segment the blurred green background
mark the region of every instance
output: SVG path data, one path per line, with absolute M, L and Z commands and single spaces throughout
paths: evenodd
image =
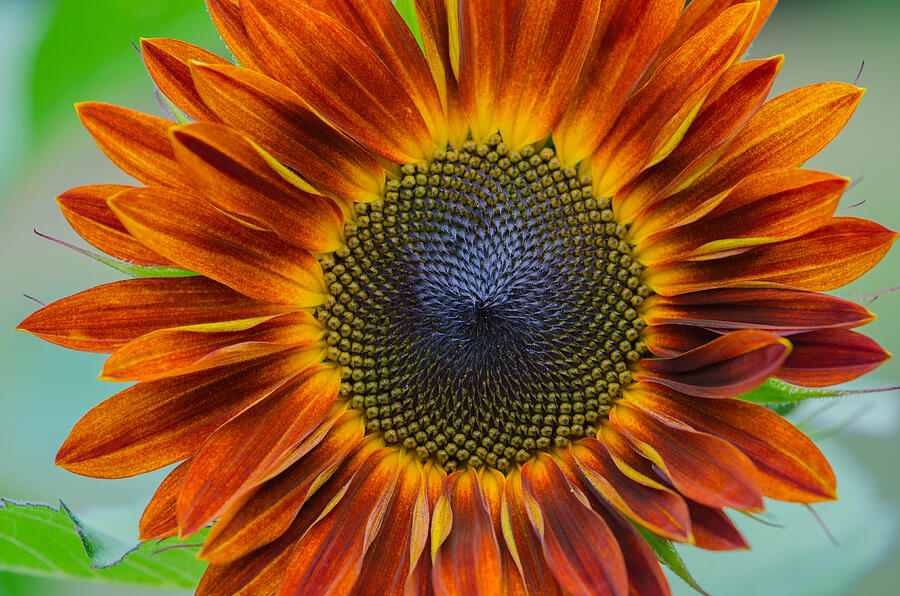
M 81 478 L 53 467 L 55 451 L 79 416 L 117 389 L 95 378 L 102 362 L 100 356 L 68 352 L 11 330 L 38 306 L 22 294 L 47 302 L 119 277 L 115 272 L 34 235 L 33 229 L 67 241 L 77 241 L 56 208 L 54 197 L 72 186 L 129 180 L 108 163 L 79 124 L 71 105 L 77 101 L 102 100 L 160 115 L 151 82 L 130 42 L 141 37 L 177 37 L 219 52 L 225 52 L 200 0 L 0 0 L 0 276 L 0 448 L 0 497 L 54 503 L 61 497 L 87 521 L 123 538 L 135 540 L 138 514 L 162 477 L 161 473 L 116 482 Z M 900 509 L 900 476 L 895 472 L 899 446 L 900 396 L 891 392 L 845 400 L 823 411 L 807 409 L 798 416 L 817 415 L 812 424 L 826 427 L 848 421 L 853 423 L 821 444 L 837 470 L 842 501 L 815 507 L 838 544 L 832 544 L 809 512 L 802 507 L 773 504 L 770 518 L 786 528 L 767 527 L 751 520 L 737 520 L 755 548 L 751 553 L 705 553 L 683 549 L 685 560 L 701 584 L 713 595 L 878 596 L 896 593 L 900 580 L 900 556 L 895 545 Z M 849 212 L 900 230 L 900 161 L 896 144 L 900 138 L 900 3 L 895 0 L 783 0 L 749 53 L 754 58 L 786 53 L 787 61 L 773 93 L 822 80 L 855 81 L 862 59 L 866 64 L 859 83 L 869 89 L 858 112 L 840 137 L 807 167 L 837 172 L 860 181 L 845 195 L 844 208 L 866 201 Z M 0 596 L 115 595 L 153 593 L 130 588 L 61 582 L 0 574 Z M 865 330 L 890 350 L 900 352 L 900 293 L 884 295 L 870 306 L 880 319 Z M 900 285 L 900 250 L 895 250 L 868 276 L 839 293 L 850 298 Z M 868 388 L 900 385 L 900 361 L 891 361 L 861 383 Z M 674 579 L 675 594 L 693 593 Z

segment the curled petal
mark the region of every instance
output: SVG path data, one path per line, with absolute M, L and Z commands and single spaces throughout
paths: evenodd
M 303 355 L 279 355 L 173 378 L 139 383 L 113 396 L 92 409 L 75 426 L 57 454 L 56 464 L 74 473 L 97 478 L 119 478 L 133 476 L 160 468 L 191 456 L 213 431 L 243 410 L 268 394 L 293 374 L 298 364 L 303 366 Z
M 145 64 L 150 74 L 160 91 L 170 99 L 179 108 L 195 120 L 217 121 L 216 117 L 198 94 L 190 73 L 190 61 L 196 61 L 212 64 L 231 64 L 227 60 L 194 45 L 171 39 L 161 38 L 157 39 L 141 39 L 141 48 Z
M 749 549 L 750 547 L 728 516 L 719 508 L 708 507 L 699 503 L 688 501 L 694 533 L 694 544 L 700 548 L 715 551 L 725 551 Z
M 806 330 L 860 326 L 874 320 L 875 316 L 859 304 L 825 294 L 781 289 L 761 289 L 723 289 L 702 291 L 670 297 L 656 296 L 645 302 L 645 320 L 653 326 L 668 324 L 687 325 L 720 329 L 758 329 L 784 333 Z
M 119 185 L 94 185 L 78 187 L 68 190 L 56 199 L 63 215 L 75 231 L 90 244 L 119 260 L 141 266 L 154 267 L 171 267 L 172 263 L 144 246 L 131 235 L 107 204 L 107 199 L 119 193 L 135 187 Z
M 245 68 L 192 63 L 191 68 L 194 82 L 200 95 L 216 116 L 233 128 L 242 132 L 283 163 L 295 169 L 303 179 L 317 190 L 334 198 L 367 201 L 380 198 L 384 179 L 384 172 L 378 162 L 360 146 L 325 122 L 304 103 L 299 96 L 287 87 L 261 73 Z
M 601 594 L 625 596 L 629 591 L 625 559 L 614 535 L 602 518 L 590 508 L 585 496 L 571 484 L 557 464 L 548 456 L 539 456 L 522 466 L 525 507 L 535 532 L 540 538 L 544 555 L 556 579 L 565 590 L 577 596 Z
M 756 387 L 782 365 L 790 350 L 790 343 L 769 333 L 751 330 L 733 332 L 718 338 L 702 346 L 680 355 L 668 358 L 645 359 L 640 362 L 640 369 L 635 378 L 650 381 L 700 397 L 728 397 L 742 394 Z
M 215 431 L 199 449 L 183 482 L 178 496 L 178 516 L 181 535 L 193 534 L 213 519 L 228 502 L 255 484 L 291 450 L 301 443 L 325 417 L 335 400 L 340 382 L 338 371 L 332 368 L 314 367 L 284 383 L 269 395 Z
M 476 473 L 471 467 L 446 477 L 442 496 L 435 507 L 432 524 L 432 581 L 437 596 L 492 596 L 502 594 L 502 563 L 494 523 Z
M 399 163 L 413 162 L 432 155 L 433 141 L 417 107 L 398 80 L 372 50 L 350 30 L 331 17 L 301 2 L 284 2 L 280 0 L 243 0 L 241 8 L 249 36 L 268 73 L 290 87 L 313 109 L 328 121 L 367 148 L 389 160 Z
M 779 500 L 806 503 L 836 499 L 835 477 L 827 461 L 812 441 L 783 418 L 765 407 L 736 399 L 706 400 L 681 395 L 673 391 L 634 391 L 629 396 L 628 400 L 644 409 L 684 423 L 697 430 L 711 434 L 726 440 L 748 456 L 758 470 L 760 485 L 765 496 Z
M 129 231 L 145 244 L 180 265 L 223 283 L 246 295 L 271 302 L 299 306 L 313 306 L 321 303 L 324 287 L 321 268 L 315 258 L 307 251 L 279 240 L 272 234 L 252 228 L 222 213 L 198 198 L 181 192 L 158 188 L 148 188 L 121 193 L 110 199 L 110 205 Z
M 172 131 L 175 154 L 199 194 L 221 209 L 273 231 L 284 240 L 302 248 L 317 252 L 330 252 L 341 246 L 343 218 L 339 208 L 328 198 L 308 192 L 298 187 L 305 185 L 296 176 L 240 134 L 222 125 L 211 123 L 197 123 L 177 128 Z
M 175 124 L 170 121 L 112 105 L 94 102 L 75 104 L 79 117 L 101 150 L 123 171 L 148 186 L 164 186 L 178 188 L 190 188 L 175 158 L 167 132 Z
M 713 507 L 731 507 L 739 510 L 763 510 L 762 491 L 757 470 L 750 459 L 727 441 L 706 433 L 697 432 L 682 424 L 666 423 L 635 407 L 619 405 L 611 411 L 610 421 L 614 427 L 628 437 L 631 443 L 663 470 L 678 490 L 687 497 Z
M 360 573 L 366 553 L 381 529 L 384 517 L 395 494 L 401 462 L 400 451 L 394 448 L 386 448 L 376 452 L 364 462 L 345 489 L 339 502 L 314 524 L 297 543 L 278 591 L 278 595 L 308 594 L 312 595 L 345 594 L 351 589 Z
M 839 384 L 853 380 L 877 368 L 891 357 L 877 342 L 859 333 L 843 329 L 822 329 L 790 336 L 793 351 L 774 376 L 791 383 L 807 387 L 821 387 Z
M 162 329 L 197 324 L 214 323 L 281 314 L 290 310 L 284 307 L 246 297 L 208 278 L 198 276 L 179 278 L 146 278 L 125 280 L 102 285 L 54 302 L 31 315 L 17 327 L 42 339 L 69 349 L 91 352 L 113 352 L 142 335 Z

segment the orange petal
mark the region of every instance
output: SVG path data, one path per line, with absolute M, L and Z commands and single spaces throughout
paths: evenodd
M 714 551 L 725 551 L 749 549 L 750 547 L 728 516 L 720 509 L 705 506 L 699 503 L 688 501 L 694 533 L 694 543 L 697 547 Z
M 284 307 L 248 298 L 207 278 L 197 276 L 180 278 L 149 278 L 125 280 L 102 285 L 54 302 L 31 315 L 17 327 L 49 342 L 71 349 L 90 352 L 113 352 L 138 337 L 157 330 L 188 325 L 219 322 L 280 314 L 289 310 Z
M 172 470 L 160 485 L 142 514 L 139 525 L 140 532 L 139 537 L 140 541 L 159 540 L 178 535 L 178 527 L 176 511 L 176 501 L 178 492 L 192 460 L 187 459 Z
M 709 155 L 716 155 L 721 152 L 720 146 L 739 130 L 760 107 L 766 99 L 783 63 L 783 55 L 767 59 L 740 62 L 729 67 L 719 78 L 681 142 L 666 159 L 646 170 L 621 190 L 614 199 L 613 204 L 620 221 L 633 219 L 636 214 L 648 208 L 651 204 L 668 196 L 664 191 L 677 177 L 685 178 L 699 169 L 709 166 Z
M 688 511 L 684 502 L 678 494 L 667 489 L 648 487 L 633 481 L 622 473 L 609 454 L 606 448 L 595 439 L 586 438 L 572 444 L 570 465 L 578 474 L 583 484 L 599 498 L 603 499 L 624 515 L 657 534 L 672 540 L 687 542 L 690 537 L 690 523 Z
M 272 234 L 250 228 L 229 217 L 192 195 L 160 188 L 149 188 L 124 192 L 110 199 L 110 205 L 129 231 L 143 243 L 180 265 L 223 283 L 246 295 L 271 302 L 301 306 L 313 306 L 321 302 L 324 283 L 320 266 L 309 252 L 281 241 Z
M 76 425 L 57 454 L 56 464 L 74 473 L 97 478 L 123 478 L 158 469 L 191 456 L 214 430 L 244 409 L 263 397 L 295 373 L 301 355 L 280 355 L 174 378 L 139 383 L 113 396 L 92 409 Z
M 500 538 L 503 534 L 502 510 L 506 481 L 506 476 L 497 470 L 489 467 L 482 467 L 478 473 L 479 482 L 492 519 L 500 550 L 501 570 L 500 581 L 505 588 L 504 592 L 508 596 L 528 596 L 528 590 L 520 573 L 518 565 L 509 548 L 505 548 Z
M 603 519 L 591 509 L 585 496 L 571 484 L 551 456 L 541 454 L 524 465 L 522 471 L 526 511 L 541 542 L 544 555 L 558 582 L 569 593 L 580 596 L 599 594 L 625 596 L 629 590 L 625 560 L 615 537 Z
M 781 366 L 790 351 L 790 343 L 769 333 L 755 330 L 743 330 L 730 333 L 683 354 L 669 358 L 642 359 L 637 379 L 650 381 L 700 397 L 728 397 L 742 394 L 755 388 Z
M 685 423 L 697 430 L 717 436 L 736 446 L 752 460 L 759 473 L 759 480 L 765 496 L 779 500 L 806 503 L 836 499 L 835 478 L 829 465 L 817 447 L 802 433 L 781 417 L 765 407 L 736 399 L 706 400 L 687 397 L 671 391 L 637 391 L 629 395 L 629 402 L 638 404 L 641 408 Z
M 232 364 L 296 347 L 308 347 L 323 334 L 322 328 L 309 313 L 298 312 L 275 317 L 265 317 L 232 322 L 225 324 L 202 324 L 151 332 L 132 341 L 118 350 L 105 362 L 100 378 L 109 381 L 152 380 Z
M 228 47 L 240 63 L 246 67 L 261 70 L 255 52 L 246 32 L 240 7 L 237 0 L 205 0 L 210 15 L 216 28 Z
M 524 4 L 511 40 L 499 88 L 498 107 L 499 130 L 505 142 L 513 149 L 541 140 L 548 135 L 569 106 L 581 73 L 583 63 L 591 44 L 600 9 L 600 0 L 546 0 L 540 3 L 528 2 Z
M 671 297 L 656 296 L 644 302 L 645 313 L 644 318 L 652 327 L 664 324 L 677 324 L 724 329 L 762 329 L 780 333 L 839 327 L 855 327 L 870 322 L 876 317 L 859 304 L 825 294 L 781 289 L 718 289 L 692 293 Z
M 735 250 L 797 237 L 814 231 L 833 216 L 841 197 L 849 184 L 849 179 L 822 172 L 789 168 L 765 172 L 749 176 L 729 191 L 720 204 L 698 221 L 659 234 L 638 244 L 634 257 L 649 266 L 668 261 L 717 258 Z
M 669 490 L 671 485 L 649 459 L 645 458 L 629 440 L 606 421 L 601 421 L 597 439 L 599 444 L 605 448 L 620 471 L 633 481 L 645 486 L 661 490 Z
M 401 457 L 397 448 L 385 448 L 374 453 L 359 469 L 345 490 L 339 502 L 307 531 L 297 544 L 278 592 L 279 595 L 309 594 L 347 594 L 354 584 L 361 570 L 366 553 L 381 529 L 384 517 L 394 496 L 400 471 Z M 403 557 L 399 552 L 393 555 Z
M 730 507 L 738 509 L 759 511 L 763 509 L 762 492 L 758 472 L 749 458 L 727 441 L 706 433 L 697 432 L 684 426 L 665 423 L 635 407 L 620 405 L 612 410 L 610 420 L 614 428 L 626 435 L 633 445 L 656 464 L 667 475 L 679 492 L 689 498 L 713 507 Z
M 275 540 L 288 530 L 301 507 L 306 511 L 305 503 L 323 487 L 323 499 L 331 499 L 352 477 L 361 464 L 375 449 L 372 440 L 362 444 L 365 420 L 358 411 L 351 410 L 342 415 L 319 441 L 306 440 L 312 443 L 307 453 L 290 467 L 261 486 L 241 504 L 226 512 L 211 530 L 199 555 L 204 560 L 218 565 L 234 561 Z M 317 506 L 313 503 L 308 510 L 313 511 Z
M 385 516 L 386 522 L 367 552 L 358 578 L 352 592 L 361 596 L 399 596 L 403 594 L 407 579 L 424 551 L 430 520 L 430 513 L 423 466 L 417 459 L 411 458 L 401 465 L 395 496 Z
M 725 286 L 750 287 L 784 287 L 816 291 L 833 290 L 854 281 L 876 265 L 884 256 L 897 237 L 896 233 L 868 220 L 842 217 L 831 219 L 829 223 L 806 235 L 774 244 L 757 247 L 744 253 L 710 261 L 687 262 L 656 267 L 645 279 L 661 295 L 673 295 Z
M 497 129 L 497 103 L 500 93 L 501 79 L 509 46 L 520 14 L 523 10 L 524 0 L 459 0 L 456 10 L 458 18 L 458 73 L 460 100 L 469 120 L 473 138 L 477 142 L 481 142 Z M 452 37 L 455 23 L 451 23 L 450 41 L 452 54 L 455 41 Z
M 771 169 L 799 166 L 823 149 L 845 125 L 861 100 L 864 90 L 845 83 L 823 83 L 792 90 L 769 101 L 760 108 L 722 150 L 713 152 L 706 157 L 706 163 L 693 165 L 674 182 L 666 192 L 673 195 L 657 207 L 642 214 L 638 239 L 668 228 L 695 220 L 699 208 L 718 194 L 734 186 L 748 175 Z
M 465 115 L 460 104 L 459 89 L 450 53 L 450 27 L 448 9 L 445 0 L 418 0 L 414 3 L 421 36 L 424 53 L 437 88 L 445 114 L 451 144 L 458 146 L 464 142 L 468 133 L 468 126 Z
M 404 594 L 411 596 L 415 595 L 434 596 L 434 590 L 431 579 L 432 575 L 431 555 L 427 550 L 430 537 L 431 516 L 442 493 L 444 481 L 447 475 L 441 466 L 435 462 L 425 462 L 423 474 L 423 485 L 426 495 L 427 507 L 429 514 L 422 527 L 424 535 L 416 535 L 414 543 L 423 545 L 423 553 L 418 559 L 417 564 L 410 569 L 410 573 L 406 581 Z
M 310 6 L 332 17 L 355 34 L 372 49 L 390 70 L 415 104 L 438 146 L 443 147 L 447 141 L 447 133 L 442 106 L 434 79 L 422 51 L 408 26 L 389 0 L 368 0 L 364 3 L 351 0 L 304 0 Z
M 190 73 L 190 61 L 197 61 L 212 64 L 229 64 L 231 63 L 213 53 L 188 43 L 172 39 L 159 38 L 155 39 L 141 39 L 141 46 L 144 62 L 150 74 L 160 91 L 165 95 L 179 108 L 195 120 L 217 121 L 215 114 L 209 109 L 198 94 Z
M 645 330 L 643 338 L 652 354 L 661 357 L 674 357 L 698 348 L 719 338 L 723 333 L 703 327 L 677 324 L 654 324 Z
M 77 233 L 92 245 L 117 259 L 140 266 L 155 267 L 169 267 L 173 264 L 144 246 L 129 233 L 108 206 L 107 199 L 115 194 L 135 187 L 119 185 L 92 185 L 70 189 L 57 198 L 62 214 Z
M 446 478 L 442 496 L 435 508 L 432 524 L 432 540 L 431 544 L 433 564 L 432 579 L 436 594 L 443 596 L 498 596 L 503 593 L 501 557 L 493 520 L 474 469 L 469 467 Z
M 148 186 L 164 186 L 178 188 L 189 188 L 183 173 L 175 158 L 168 136 L 168 129 L 175 124 L 171 121 L 112 105 L 94 102 L 85 102 L 75 106 L 81 121 L 91 134 L 99 147 L 113 163 L 126 173 Z
M 193 534 L 213 519 L 226 503 L 250 487 L 275 465 L 288 452 L 298 445 L 325 417 L 337 396 L 340 380 L 337 369 L 316 367 L 297 375 L 250 408 L 216 430 L 199 449 L 179 492 L 178 503 L 178 516 L 181 535 Z
M 843 329 L 823 329 L 794 335 L 789 338 L 793 347 L 791 354 L 774 376 L 791 383 L 807 387 L 823 387 L 848 382 L 877 368 L 891 357 L 877 342 L 859 333 Z
M 177 128 L 172 131 L 175 154 L 198 193 L 219 208 L 251 223 L 260 225 L 273 231 L 284 240 L 302 248 L 317 252 L 332 252 L 342 245 L 343 218 L 340 210 L 330 199 L 301 190 L 298 186 L 305 185 L 295 175 L 239 133 L 225 126 L 212 123 L 197 123 Z
M 629 594 L 644 596 L 670 596 L 671 592 L 666 579 L 656 555 L 651 547 L 631 523 L 614 510 L 602 506 L 594 509 L 603 518 L 615 536 L 626 563 L 628 576 Z
M 527 513 L 521 475 L 517 468 L 507 474 L 501 510 L 502 528 L 508 550 L 511 554 L 531 595 L 561 596 L 563 592 L 553 575 L 543 554 L 540 537 L 535 533 Z
M 300 2 L 284 2 L 280 0 L 243 0 L 241 7 L 248 33 L 268 73 L 294 90 L 308 105 L 325 119 L 372 151 L 396 163 L 409 163 L 431 156 L 433 145 L 431 135 L 417 107 L 398 80 L 371 49 L 351 31 L 329 16 Z
M 719 14 L 735 4 L 746 2 L 746 0 L 692 0 L 686 7 L 667 40 L 661 49 L 654 64 L 648 72 L 652 72 L 667 58 L 689 39 L 714 20 Z M 745 53 L 776 5 L 778 0 L 759 0 L 760 7 L 748 34 L 737 54 L 741 56 Z
M 668 58 L 645 86 L 628 100 L 610 135 L 605 138 L 592 158 L 592 168 L 596 190 L 599 196 L 610 196 L 639 171 L 651 157 L 656 161 L 662 158 L 651 156 L 659 142 L 670 143 L 669 139 L 661 139 L 659 135 L 675 118 L 678 124 L 674 129 L 679 130 L 696 112 L 721 73 L 731 64 L 745 38 L 757 10 L 757 3 L 748 3 L 735 6 L 725 12 Z M 684 129 L 677 138 L 673 137 L 670 152 L 685 133 Z
M 335 198 L 368 201 L 380 198 L 384 179 L 384 172 L 376 160 L 361 147 L 323 121 L 292 91 L 280 83 L 256 71 L 233 66 L 219 66 L 193 63 L 191 67 L 194 81 L 202 98 L 222 121 L 245 134 L 280 161 L 296 170 L 300 176 L 317 190 Z
M 653 57 L 668 34 L 683 6 L 682 0 L 605 0 L 600 3 L 600 15 L 592 44 L 585 61 L 579 84 L 565 116 L 553 131 L 554 143 L 561 161 L 568 163 L 577 163 L 592 153 L 606 135 Z

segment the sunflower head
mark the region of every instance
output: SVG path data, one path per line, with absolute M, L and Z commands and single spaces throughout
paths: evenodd
M 178 463 L 152 498 L 141 521 L 142 539 L 189 535 L 214 522 L 200 555 L 211 563 L 197 593 L 362 594 L 669 594 L 668 586 L 641 531 L 716 551 L 747 547 L 723 510 L 759 511 L 765 497 L 806 504 L 836 498 L 835 477 L 821 453 L 803 434 L 770 410 L 737 398 L 771 378 L 810 388 L 841 383 L 873 370 L 889 356 L 876 343 L 852 329 L 874 319 L 864 307 L 824 293 L 857 279 L 884 256 L 897 235 L 870 221 L 834 216 L 847 179 L 799 167 L 834 138 L 856 108 L 864 90 L 842 83 L 815 84 L 766 100 L 783 58 L 740 60 L 775 1 L 683 0 L 418 0 L 412 4 L 419 41 L 389 0 L 206 0 L 211 16 L 239 65 L 175 39 L 142 39 L 143 58 L 158 88 L 193 122 L 182 124 L 101 103 L 80 104 L 78 114 L 102 150 L 141 186 L 99 185 L 71 189 L 58 202 L 75 231 L 103 252 L 144 269 L 147 277 L 107 284 L 55 302 L 29 317 L 20 328 L 67 348 L 109 353 L 101 378 L 138 383 L 101 403 L 79 422 L 58 453 L 57 464 L 79 474 L 123 478 Z M 161 277 L 159 267 L 180 270 L 185 277 Z

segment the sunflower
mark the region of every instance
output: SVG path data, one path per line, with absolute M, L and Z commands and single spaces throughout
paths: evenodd
M 195 275 L 138 278 L 103 285 L 55 302 L 30 316 L 19 328 L 66 348 L 110 354 L 100 378 L 138 382 L 92 409 L 76 426 L 59 451 L 57 465 L 97 479 L 127 477 L 177 464 L 153 496 L 140 522 L 142 540 L 191 535 L 214 522 L 198 556 L 210 563 L 198 589 L 199 594 L 669 594 L 669 588 L 642 531 L 711 550 L 742 549 L 746 543 L 723 510 L 761 511 L 764 497 L 807 504 L 836 498 L 836 479 L 822 454 L 800 431 L 768 409 L 736 398 L 772 377 L 810 388 L 856 379 L 889 358 L 876 343 L 851 329 L 874 319 L 865 307 L 825 294 L 861 276 L 883 257 L 898 235 L 870 221 L 833 215 L 848 179 L 798 167 L 828 144 L 854 112 L 864 90 L 842 82 L 812 85 L 766 100 L 783 58 L 740 60 L 776 2 L 643 0 L 416 0 L 419 42 L 389 0 L 207 0 L 210 15 L 240 66 L 192 45 L 169 39 L 143 39 L 143 58 L 158 88 L 193 122 L 181 124 L 107 104 L 81 103 L 77 113 L 104 153 L 143 186 L 98 185 L 74 188 L 57 199 L 65 217 L 86 241 L 117 259 L 139 266 L 176 268 Z

